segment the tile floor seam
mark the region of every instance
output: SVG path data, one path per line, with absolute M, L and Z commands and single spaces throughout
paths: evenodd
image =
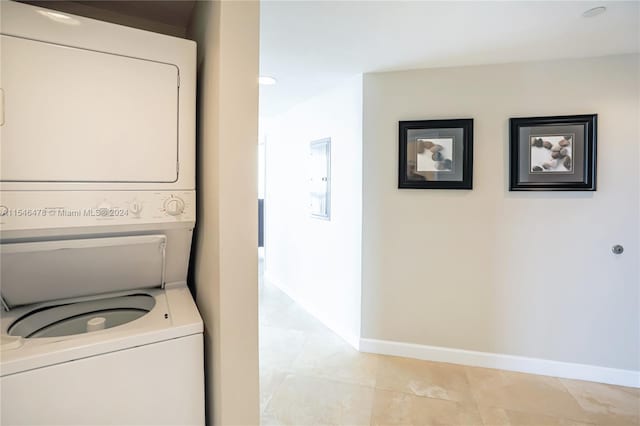
M 468 372 L 469 366 L 463 366 L 463 369 L 465 377 L 469 386 L 469 391 L 471 395 L 472 401 L 473 401 L 480 418 L 484 426 L 493 426 L 486 424 L 486 423 L 484 419 L 480 410 L 480 405 L 475 393 L 474 388 L 471 383 L 471 379 Z
M 360 383 L 347 381 L 343 379 L 336 378 L 331 376 L 319 375 L 311 373 L 295 372 L 294 374 L 304 377 L 309 378 L 324 379 L 329 381 L 346 385 L 351 385 L 356 386 L 373 389 L 377 388 L 373 385 L 368 385 Z
M 286 379 L 289 374 L 287 374 L 280 382 L 276 387 L 271 393 L 268 399 L 268 401 L 265 405 L 263 409 L 261 409 L 261 416 L 267 412 L 268 407 L 269 407 L 274 396 L 283 385 Z
M 297 355 L 296 355 L 292 361 L 290 366 L 292 370 L 296 370 L 294 368 L 295 363 L 300 359 L 303 354 L 305 347 L 309 341 L 309 336 L 305 334 L 304 342 L 302 343 L 301 348 Z
M 593 424 L 598 424 L 596 423 L 591 423 L 592 416 L 582 404 L 580 401 L 566 385 L 563 380 L 564 379 L 558 378 L 557 379 L 561 385 L 568 393 L 584 413 L 586 416 L 590 421 L 586 423 Z M 568 418 L 570 420 L 579 421 L 581 420 Z
M 263 408 L 260 409 L 260 413 L 262 416 L 262 413 L 266 411 L 273 398 L 273 396 L 278 390 L 282 385 L 289 374 L 288 372 L 279 370 L 281 371 L 278 372 L 285 374 L 284 375 L 281 380 L 278 381 L 278 383 L 275 388 L 271 393 L 268 398 L 266 403 Z
M 370 389 L 375 390 L 375 386 L 364 385 L 359 383 L 348 382 L 331 377 L 327 376 L 321 376 L 313 374 L 304 373 L 296 372 L 291 375 L 294 375 L 306 378 L 315 379 L 319 379 L 327 381 L 334 383 L 353 386 Z
M 470 405 L 474 408 L 476 412 L 480 413 L 478 405 L 475 401 L 470 401 L 466 402 L 441 398 L 433 397 L 411 393 L 404 392 L 399 390 L 395 390 L 379 388 L 374 388 L 377 390 L 382 390 L 380 391 L 399 393 L 420 399 L 432 400 L 443 401 L 459 405 L 464 406 L 470 403 Z M 499 407 L 492 407 L 497 408 L 503 409 L 505 408 Z

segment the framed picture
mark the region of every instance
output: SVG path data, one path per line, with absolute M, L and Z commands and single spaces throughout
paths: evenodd
M 454 119 L 444 120 L 399 121 L 399 171 L 398 188 L 427 189 L 472 189 L 473 151 L 473 119 Z
M 532 191 L 541 190 L 550 191 L 554 190 L 565 191 L 596 191 L 596 158 L 597 114 L 586 115 L 522 118 L 510 118 L 510 191 Z

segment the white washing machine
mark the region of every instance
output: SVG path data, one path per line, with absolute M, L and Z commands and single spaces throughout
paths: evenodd
M 0 289 L 2 306 L 0 318 L 0 424 L 5 425 L 170 425 L 204 425 L 203 324 L 186 283 L 195 215 L 195 43 L 13 2 L 0 2 Z

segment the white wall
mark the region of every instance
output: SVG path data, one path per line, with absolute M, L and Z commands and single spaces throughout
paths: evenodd
M 640 370 L 639 267 L 639 119 L 640 115 L 639 56 L 633 55 L 574 60 L 366 74 L 364 78 L 363 209 L 363 249 L 362 334 L 367 338 L 514 355 L 631 370 Z M 598 113 L 598 191 L 591 193 L 568 192 L 508 192 L 508 118 L 513 117 L 565 115 Z M 474 117 L 474 187 L 473 191 L 397 190 L 398 120 Z M 624 244 L 625 253 L 617 257 L 610 252 L 613 244 Z
M 362 119 L 362 78 L 358 76 L 330 91 L 297 105 L 285 113 L 269 121 L 264 130 L 266 137 L 266 171 L 265 224 L 266 278 L 280 287 L 306 309 L 347 340 L 356 345 L 360 335 L 361 269 Z M 310 141 L 331 137 L 331 221 L 311 218 L 309 208 L 309 169 Z
M 257 170 L 258 105 L 259 1 L 216 1 L 196 3 L 190 34 L 198 43 L 198 126 L 197 153 L 198 175 L 197 185 L 198 203 L 194 258 L 196 300 L 205 324 L 205 350 L 207 393 L 207 423 L 217 425 L 259 425 L 257 267 Z

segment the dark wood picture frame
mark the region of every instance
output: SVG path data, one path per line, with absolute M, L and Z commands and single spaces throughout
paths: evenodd
M 398 188 L 419 189 L 454 189 L 471 190 L 473 174 L 473 119 L 445 119 L 441 120 L 431 120 L 399 121 L 399 155 Z M 450 136 L 453 151 L 455 146 L 462 147 L 462 153 L 449 160 L 449 169 L 438 171 L 432 171 L 421 174 L 414 173 L 410 168 L 408 154 L 409 154 L 408 143 L 416 143 L 410 140 L 409 131 L 431 131 L 455 132 L 456 136 Z M 461 137 L 457 137 L 461 132 Z
M 510 176 L 509 191 L 596 191 L 597 114 L 582 115 L 538 117 L 510 118 Z M 550 160 L 558 162 L 564 158 L 570 166 L 572 172 L 549 173 L 546 167 L 552 163 L 545 163 L 543 167 L 533 164 L 533 150 L 536 143 L 542 144 L 557 160 Z M 561 143 L 570 144 L 571 156 L 559 152 L 561 147 L 545 140 L 545 134 L 564 134 L 569 133 L 569 129 L 577 129 L 578 133 L 565 137 Z M 560 138 L 560 136 L 547 136 L 551 138 Z M 525 145 L 528 151 L 522 152 Z M 573 174 L 579 171 L 578 178 Z M 523 164 L 530 168 L 525 170 Z M 528 137 L 523 137 L 524 132 Z M 558 151 L 554 154 L 551 150 Z

